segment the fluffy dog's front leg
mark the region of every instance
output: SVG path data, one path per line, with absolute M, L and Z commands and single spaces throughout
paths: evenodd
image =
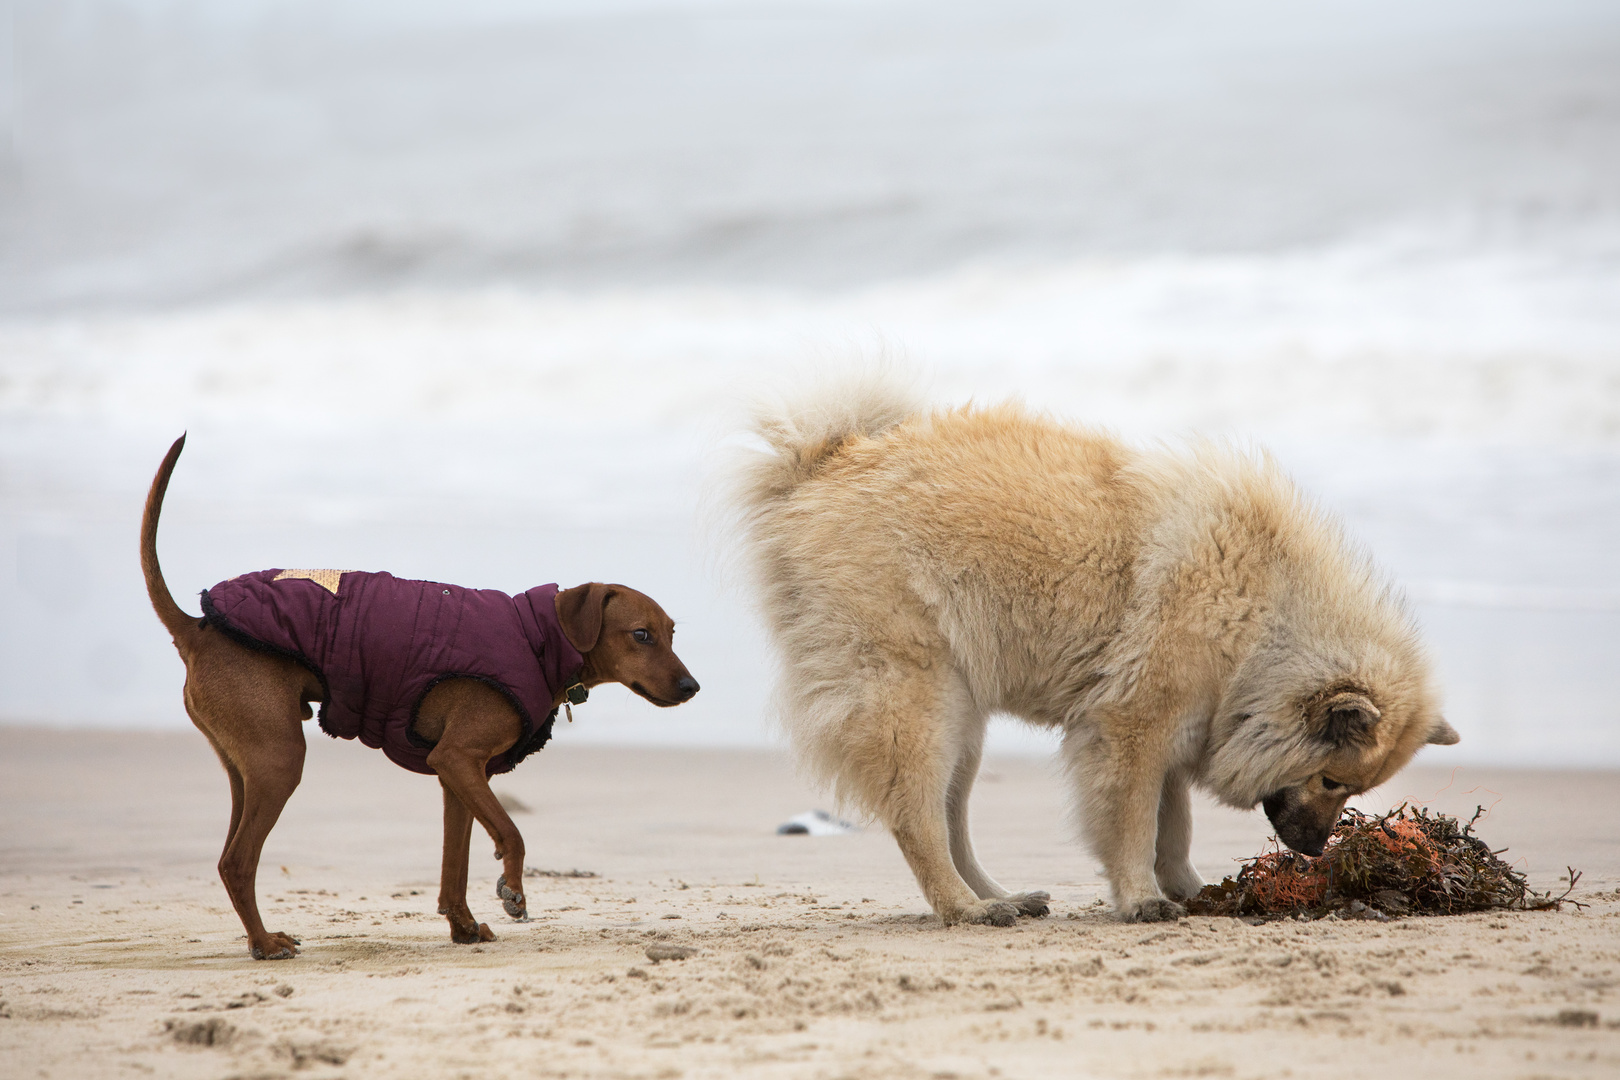
M 1184 900 L 1195 896 L 1204 886 L 1203 878 L 1189 858 L 1192 838 L 1192 814 L 1188 783 L 1180 773 L 1174 773 L 1165 778 L 1160 798 L 1156 844 L 1155 876 L 1160 888 L 1167 897 L 1176 900 Z
M 1094 735 L 1068 739 L 1071 764 L 1078 784 L 1083 828 L 1090 848 L 1100 860 L 1109 881 L 1116 913 L 1126 921 L 1173 921 L 1185 915 L 1185 908 L 1162 895 L 1155 872 L 1157 826 L 1165 773 L 1140 740 L 1111 744 L 1104 736 Z

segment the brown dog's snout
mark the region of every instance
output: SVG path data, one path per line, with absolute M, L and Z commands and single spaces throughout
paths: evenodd
M 653 692 L 639 680 L 632 680 L 627 683 L 632 690 L 653 703 L 662 707 L 668 707 L 684 703 L 694 697 L 700 688 L 699 684 L 682 666 L 679 675 L 674 678 L 672 682 L 654 683 L 659 688 L 659 692 Z M 679 664 L 678 657 L 675 662 Z

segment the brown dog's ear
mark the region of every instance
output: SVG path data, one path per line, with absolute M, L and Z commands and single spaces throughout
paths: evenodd
M 615 594 L 613 587 L 600 583 L 594 582 L 559 591 L 555 597 L 555 605 L 560 625 L 569 642 L 582 654 L 588 653 L 598 642 L 602 627 L 605 604 Z
M 1443 718 L 1438 718 L 1427 739 L 1427 744 L 1434 745 L 1454 745 L 1460 742 L 1460 737 L 1456 730 Z
M 1311 728 L 1326 742 L 1337 747 L 1352 745 L 1369 745 L 1376 742 L 1375 730 L 1382 714 L 1368 697 L 1356 691 L 1341 691 L 1312 704 L 1308 717 Z

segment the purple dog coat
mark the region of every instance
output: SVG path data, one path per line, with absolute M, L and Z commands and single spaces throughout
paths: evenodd
M 434 582 L 399 579 L 387 573 L 272 569 L 235 577 L 201 593 L 205 622 L 246 646 L 292 658 L 316 674 L 324 688 L 318 722 L 327 734 L 382 749 L 391 760 L 409 770 L 435 776 L 425 759 L 434 745 L 414 734 L 413 725 L 422 699 L 435 683 L 451 677 L 475 678 L 503 692 L 523 721 L 522 734 L 511 749 L 488 762 L 488 775 L 506 772 L 549 740 L 556 715 L 554 698 L 578 682 L 584 659 L 562 632 L 555 609 L 556 584 L 541 585 L 515 597 L 495 590 L 475 590 Z

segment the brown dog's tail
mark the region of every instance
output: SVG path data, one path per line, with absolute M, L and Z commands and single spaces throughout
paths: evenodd
M 159 564 L 156 547 L 157 529 L 163 501 L 171 474 L 184 446 L 186 437 L 182 435 L 172 445 L 155 475 L 145 503 L 141 530 L 140 557 L 149 598 L 158 616 L 170 633 L 183 656 L 188 652 L 191 641 L 198 632 L 198 620 L 181 609 L 168 589 Z

